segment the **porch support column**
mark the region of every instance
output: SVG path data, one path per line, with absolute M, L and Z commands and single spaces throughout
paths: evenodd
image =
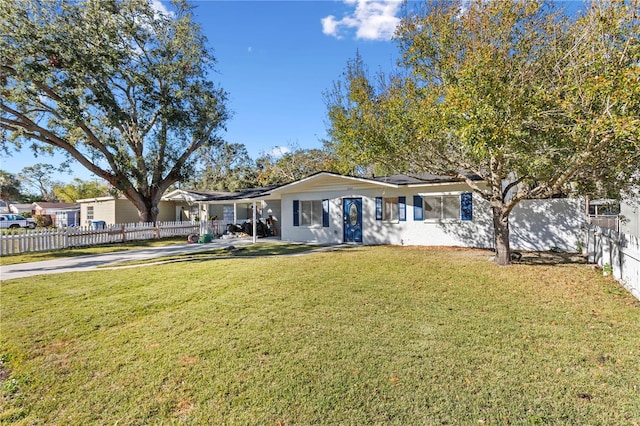
M 236 224 L 238 223 L 237 210 L 237 204 L 235 201 L 233 204 L 233 223 Z
M 208 230 L 207 229 L 207 225 L 208 209 L 206 208 L 206 204 L 205 204 L 198 202 L 198 207 L 199 227 L 199 231 L 200 235 L 206 234 Z M 207 213 L 203 214 L 203 211 Z
M 253 243 L 257 243 L 257 209 L 256 202 L 254 199 L 252 206 L 252 215 L 253 237 Z

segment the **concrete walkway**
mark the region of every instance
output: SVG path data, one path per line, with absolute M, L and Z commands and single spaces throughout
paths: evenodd
M 252 243 L 252 239 L 225 239 L 223 240 L 214 240 L 210 243 L 200 244 L 184 244 L 107 253 L 101 254 L 62 258 L 51 260 L 0 266 L 0 281 L 39 275 L 92 270 L 121 262 L 140 261 L 168 256 L 185 254 L 228 247 L 232 245 L 236 247 Z

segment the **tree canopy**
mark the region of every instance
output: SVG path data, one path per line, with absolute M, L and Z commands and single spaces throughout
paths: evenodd
M 196 175 L 194 180 L 190 182 L 195 188 L 203 190 L 232 191 L 254 187 L 256 184 L 256 171 L 254 163 L 243 144 L 235 143 L 221 142 L 208 148 L 203 151 L 200 159 L 201 168 Z
M 529 198 L 545 198 L 578 190 L 617 191 L 631 183 L 640 163 L 640 33 L 638 0 L 591 2 L 579 15 L 567 16 L 551 4 L 539 1 L 489 0 L 449 1 L 427 0 L 418 11 L 407 12 L 397 29 L 395 37 L 402 57 L 399 69 L 390 75 L 371 76 L 359 55 L 348 63 L 346 72 L 327 95 L 330 135 L 337 154 L 356 164 L 379 163 L 398 172 L 420 173 L 424 172 L 455 176 L 466 181 L 477 194 L 489 202 L 492 210 L 498 264 L 510 263 L 509 214 L 519 201 Z M 482 184 L 469 178 L 474 174 L 483 178 Z
M 148 0 L 79 0 L 71 2 L 62 0 L 8 0 L 0 2 L 0 127 L 9 136 L 3 142 L 5 151 L 10 143 L 20 146 L 30 140 L 32 149 L 61 151 L 124 194 L 138 209 L 141 221 L 155 221 L 158 211 L 157 206 L 165 189 L 192 173 L 196 151 L 220 141 L 218 133 L 230 115 L 226 107 L 227 94 L 209 79 L 215 60 L 187 4 L 180 0 L 174 2 L 174 12 L 167 14 L 154 9 Z
M 23 190 L 30 189 L 29 193 L 33 195 L 36 198 L 43 201 L 56 201 L 56 196 L 54 192 L 54 187 L 61 184 L 55 180 L 55 175 L 61 171 L 61 170 L 49 164 L 42 163 L 38 163 L 31 166 L 24 167 L 18 175 L 22 182 Z
M 95 180 L 86 181 L 78 178 L 74 178 L 73 181 L 65 184 L 61 184 L 54 186 L 53 191 L 57 199 L 62 202 L 68 202 L 73 203 L 81 199 L 94 198 L 107 196 L 111 194 L 110 188 L 106 185 Z
M 14 201 L 21 198 L 21 186 L 20 182 L 15 175 L 5 171 L 0 170 L 0 200 L 5 202 L 8 206 L 9 201 Z
M 285 152 L 276 154 L 270 153 L 266 153 L 262 155 L 256 160 L 257 176 L 258 183 L 263 186 L 272 185 L 280 185 L 292 182 L 318 172 L 323 171 L 334 171 L 337 167 L 333 153 L 330 149 L 303 149 L 296 146 L 293 146 Z

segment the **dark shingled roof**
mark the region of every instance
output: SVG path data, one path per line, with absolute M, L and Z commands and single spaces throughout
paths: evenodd
M 252 188 L 234 192 L 212 191 L 201 191 L 189 190 L 188 192 L 205 197 L 204 201 L 217 201 L 234 200 L 258 197 L 262 195 L 265 195 L 276 186 L 268 186 L 270 187 Z
M 397 185 L 406 185 L 426 183 L 460 182 L 462 179 L 452 176 L 445 176 L 429 174 L 412 175 L 406 175 L 402 174 L 372 178 L 372 180 Z M 473 180 L 481 180 L 481 178 L 474 174 L 467 174 L 467 176 Z
M 186 190 L 188 192 L 203 197 L 202 201 L 229 201 L 255 198 L 268 195 L 274 189 L 296 183 L 291 182 L 289 184 L 247 189 L 235 192 Z M 463 180 L 453 176 L 443 176 L 428 174 L 407 175 L 401 174 L 395 175 L 369 178 L 363 177 L 359 179 L 396 185 L 415 185 L 433 183 L 460 182 Z M 348 177 L 353 178 L 353 176 L 347 176 L 332 172 L 318 172 L 306 177 L 310 178 L 321 174 L 325 174 L 340 177 Z M 480 177 L 474 174 L 467 174 L 472 180 L 482 180 Z

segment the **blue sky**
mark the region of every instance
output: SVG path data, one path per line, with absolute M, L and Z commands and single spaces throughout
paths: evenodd
M 321 147 L 321 141 L 326 135 L 326 108 L 323 98 L 323 92 L 330 89 L 345 68 L 347 61 L 359 51 L 371 71 L 392 69 L 398 56 L 396 46 L 389 38 L 401 11 L 400 2 L 387 0 L 307 1 L 243 1 L 201 0 L 190 2 L 196 7 L 195 15 L 217 60 L 217 73 L 211 76 L 230 94 L 229 106 L 234 114 L 222 136 L 229 142 L 244 144 L 254 159 L 262 153 L 290 146 L 305 148 Z M 17 174 L 23 167 L 39 163 L 59 164 L 61 157 L 35 157 L 27 149 L 8 158 L 3 158 L 0 169 Z M 56 178 L 68 182 L 74 177 L 89 179 L 93 176 L 81 166 L 76 166 L 73 175 L 61 175 Z
M 325 123 L 326 111 L 322 93 L 329 89 L 344 69 L 348 59 L 354 57 L 357 49 L 373 70 L 383 66 L 386 70 L 394 65 L 397 50 L 389 38 L 394 18 L 393 13 L 400 14 L 398 1 L 385 9 L 385 2 L 369 2 L 363 12 L 365 3 L 334 1 L 197 1 L 195 12 L 218 60 L 219 81 L 230 94 L 230 106 L 235 114 L 228 126 L 227 140 L 245 145 L 254 158 L 264 151 L 293 144 L 306 148 L 322 146 L 320 140 L 325 137 Z M 367 30 L 365 35 L 358 35 L 358 30 Z M 353 23 L 354 27 L 347 27 L 345 23 Z

